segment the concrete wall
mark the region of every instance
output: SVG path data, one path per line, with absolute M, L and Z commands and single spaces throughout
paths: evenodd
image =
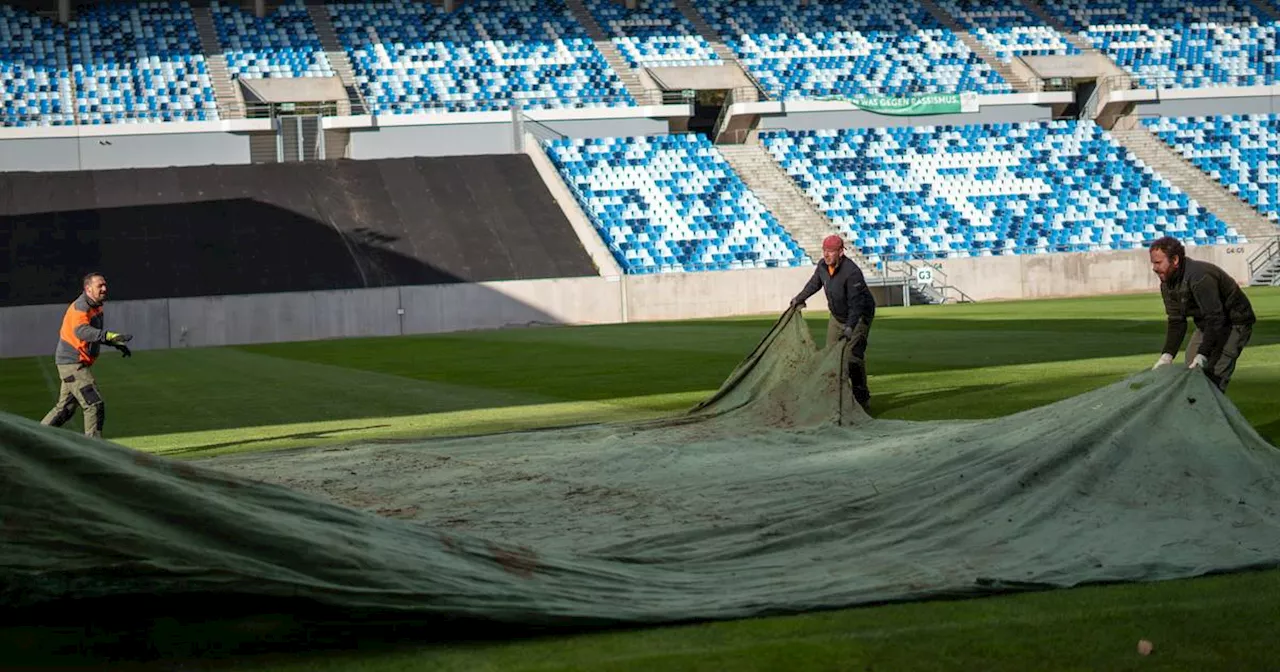
M 404 126 L 385 126 L 375 129 L 351 129 L 351 139 L 348 157 L 352 159 L 374 159 L 419 156 L 448 156 L 517 153 L 512 123 L 506 122 Z M 538 121 L 524 121 L 524 131 L 545 138 L 560 135 L 575 137 L 599 137 L 648 135 L 669 132 L 666 119 L 633 118 L 629 119 L 578 119 Z
M 1228 114 L 1271 114 L 1280 113 L 1280 97 L 1270 96 L 1254 96 L 1256 97 L 1164 99 L 1152 102 L 1138 104 L 1133 113 L 1140 116 L 1165 116 L 1169 117 L 1186 116 L 1212 116 Z
M 412 126 L 388 126 L 375 129 L 351 129 L 348 157 L 352 159 L 368 159 L 489 154 L 506 154 L 515 152 L 511 125 L 510 121 L 503 123 L 448 124 Z
M 673 320 L 780 312 L 787 307 L 789 301 L 806 283 L 813 271 L 811 266 L 789 269 L 768 269 L 632 276 L 626 278 L 627 317 L 629 321 Z
M 640 136 L 669 133 L 669 123 L 667 119 L 634 118 L 630 119 L 568 120 L 553 120 L 534 122 L 526 121 L 524 125 L 527 132 L 536 129 L 549 130 L 564 136 L 588 138 L 601 137 Z
M 168 133 L 162 134 L 0 139 L 0 171 L 66 171 L 156 167 L 245 164 L 250 162 L 249 137 L 243 134 L 219 132 L 215 133 Z
M 544 324 L 602 324 L 780 313 L 809 277 L 811 267 L 604 278 L 594 277 L 335 291 L 110 302 L 105 313 L 110 327 L 135 334 L 131 347 L 138 350 L 389 335 L 436 333 Z M 1144 251 L 992 257 L 940 261 L 949 281 L 977 300 L 1045 298 L 1157 291 L 1158 285 Z M 50 356 L 54 348 L 64 305 L 0 308 L 0 357 Z M 1189 256 L 1220 265 L 1244 284 L 1248 278 L 1247 258 L 1259 246 L 1253 245 L 1188 248 Z M 810 312 L 825 312 L 825 300 L 818 296 L 810 301 Z
M 1140 249 L 1129 251 L 969 258 L 941 260 L 936 265 L 947 275 L 947 282 L 977 300 L 1050 298 L 1158 291 L 1159 281 L 1151 270 L 1147 250 Z M 1248 258 L 1259 247 L 1258 243 L 1239 246 L 1188 247 L 1187 256 L 1219 265 L 1243 285 L 1249 282 Z
M 933 125 L 958 125 L 1020 122 L 1051 119 L 1052 111 L 1050 106 L 1029 104 L 1023 105 L 984 106 L 979 113 L 944 115 L 914 116 L 891 116 L 862 111 L 838 111 L 792 112 L 781 115 L 765 115 L 761 117 L 758 129 L 815 130 L 838 128 L 887 127 Z

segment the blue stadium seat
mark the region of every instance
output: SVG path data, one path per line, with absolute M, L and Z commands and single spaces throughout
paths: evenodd
M 68 125 L 75 123 L 65 32 L 54 22 L 29 12 L 0 4 L 0 126 L 13 127 Z
M 717 149 L 703 136 L 692 133 L 663 136 L 585 139 L 564 138 L 545 143 L 550 158 L 624 271 L 632 274 L 802 266 L 811 263 L 791 237 L 745 185 Z
M 585 0 L 585 4 L 594 18 L 632 68 L 657 67 L 670 67 L 719 65 L 724 63 L 715 53 L 710 43 L 700 36 L 671 0 L 639 0 L 636 9 L 630 11 L 620 0 Z
M 329 62 L 303 0 L 293 0 L 282 4 L 270 14 L 260 19 L 239 7 L 239 3 L 211 0 L 210 7 L 220 43 L 227 60 L 227 67 L 232 78 L 299 78 L 336 76 Z
M 197 121 L 218 119 L 216 99 L 202 53 L 200 40 L 189 5 L 184 1 L 148 1 L 125 4 L 92 4 L 79 6 L 67 29 L 69 54 L 76 91 L 76 108 L 81 124 L 137 123 L 143 121 Z
M 1252 115 L 1228 115 L 1149 119 L 1143 120 L 1144 125 L 1195 165 L 1219 181 L 1231 191 L 1276 223 L 1280 225 L 1280 114 L 1256 114 Z
M 1049 0 L 1043 5 L 1072 30 L 1082 34 L 1089 42 L 1112 58 L 1119 66 L 1141 78 L 1149 79 L 1167 88 L 1192 88 L 1273 84 L 1277 81 L 1276 45 L 1279 32 L 1277 21 L 1246 0 Z
M 330 3 L 328 7 L 335 30 L 349 57 L 367 103 L 379 114 L 409 114 L 430 111 L 496 111 L 510 109 L 513 98 L 527 109 L 635 106 L 635 102 L 562 0 L 469 0 L 450 13 L 429 3 L 389 1 Z
M 1058 55 L 1072 55 L 1082 53 L 1079 49 L 1056 30 L 1037 17 L 1015 0 L 992 2 L 988 0 L 937 0 L 938 5 L 962 27 L 966 29 L 1001 61 L 1012 61 L 1015 56 Z
M 802 132 L 769 131 L 761 134 L 763 143 L 783 168 L 871 262 L 907 257 L 934 258 L 1133 249 L 1162 234 L 1176 235 L 1193 245 L 1239 243 L 1245 239 L 1141 162 L 1092 121 L 1069 120 L 981 125 L 851 129 Z
M 774 99 L 802 99 L 828 96 L 903 95 L 930 93 L 1012 93 L 1013 87 L 915 0 L 888 2 L 881 0 L 825 0 L 802 6 L 794 0 L 711 0 L 697 5 L 702 15 Z

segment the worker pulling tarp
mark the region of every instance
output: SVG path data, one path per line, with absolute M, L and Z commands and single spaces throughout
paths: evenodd
M 713 397 L 679 418 L 415 442 L 232 456 L 195 463 L 160 458 L 5 415 L 0 423 L 0 605 L 10 610 L 72 598 L 173 595 L 189 605 L 224 594 L 305 599 L 340 608 L 399 611 L 406 618 L 477 618 L 521 625 L 641 624 L 786 613 L 883 601 L 966 595 L 1107 581 L 1149 581 L 1276 565 L 1280 558 L 1280 451 L 1263 440 L 1201 372 L 1175 367 L 1143 372 L 1098 390 L 1003 418 L 979 421 L 912 422 L 869 419 L 843 390 L 840 344 L 818 350 L 797 310 L 788 311 Z

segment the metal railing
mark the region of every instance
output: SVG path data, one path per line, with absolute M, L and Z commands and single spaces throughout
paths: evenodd
M 1248 267 L 1251 281 L 1257 281 L 1263 273 L 1276 269 L 1280 264 L 1280 236 L 1271 238 L 1248 258 Z M 1275 273 L 1269 279 L 1269 284 L 1275 286 L 1280 285 L 1280 273 Z
M 1079 108 L 1078 115 L 1078 119 L 1095 119 L 1097 116 L 1097 112 L 1100 99 L 1104 89 L 1103 83 L 1099 83 L 1092 91 L 1089 97 L 1083 105 Z
M 1196 89 L 1201 90 L 1220 87 L 1237 87 L 1254 86 L 1265 83 L 1262 77 L 1234 76 L 1229 77 L 1226 82 L 1215 83 L 1211 86 L 1186 84 L 1179 77 L 1168 75 L 1152 75 L 1127 73 L 1123 75 L 1110 75 L 1100 78 L 1098 82 L 1100 87 L 1105 83 L 1111 91 L 1124 90 L 1143 90 L 1148 89 L 1157 91 L 1179 89 Z
M 961 303 L 974 302 L 973 298 L 957 287 L 948 282 L 946 274 L 937 263 L 931 263 L 922 259 L 904 258 L 895 260 L 881 259 L 879 263 L 881 275 L 887 276 L 897 273 L 907 276 L 919 290 L 927 294 L 933 294 L 941 304 L 953 301 Z M 926 274 L 919 273 L 923 269 L 927 269 Z
M 622 95 L 604 95 L 575 98 L 560 96 L 519 96 L 503 99 L 486 99 L 478 104 L 474 101 L 435 101 L 422 103 L 362 104 L 364 114 L 357 114 L 356 106 L 352 100 L 352 116 L 386 116 L 404 114 L 444 114 L 470 112 L 510 112 L 516 103 L 525 112 L 551 110 L 633 107 L 669 104 L 682 104 L 690 102 L 685 91 L 666 92 L 648 89 L 642 96 Z M 219 102 L 216 107 L 217 118 L 207 120 L 246 119 L 268 119 L 280 116 L 319 114 L 326 116 L 338 116 L 341 101 L 282 103 L 253 102 L 249 101 Z M 51 115 L 20 114 L 8 109 L 0 109 L 0 127 L 39 127 L 108 125 L 107 121 L 94 123 L 91 117 L 73 110 Z M 198 110 L 170 111 L 168 120 L 163 111 L 144 111 L 110 115 L 117 119 L 108 124 L 130 123 L 198 121 Z M 57 116 L 65 117 L 58 123 L 52 123 L 48 119 Z

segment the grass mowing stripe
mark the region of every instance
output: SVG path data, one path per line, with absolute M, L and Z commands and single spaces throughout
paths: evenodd
M 361 418 L 119 438 L 115 442 L 140 450 L 168 456 L 190 459 L 242 452 L 319 446 L 366 441 L 461 435 L 527 429 L 594 422 L 609 422 L 645 419 L 686 410 L 711 394 L 710 390 L 698 391 L 594 401 L 578 401 L 453 411 L 427 414 Z

